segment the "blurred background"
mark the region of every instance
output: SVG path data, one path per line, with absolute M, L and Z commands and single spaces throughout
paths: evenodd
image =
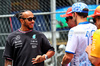
M 45 66 L 60 66 L 61 61 L 64 54 L 64 49 L 67 42 L 67 38 L 68 32 L 70 28 L 68 28 L 68 26 L 65 20 L 65 18 L 61 18 L 60 15 L 65 14 L 68 8 L 72 6 L 73 3 L 78 2 L 83 2 L 87 4 L 89 8 L 90 12 L 89 10 L 89 15 L 93 14 L 95 9 L 100 3 L 100 1 L 98 0 L 0 0 L 0 66 L 4 66 L 4 59 L 2 57 L 3 52 L 5 48 L 5 40 L 6 38 L 9 34 L 10 33 L 20 28 L 20 22 L 16 19 L 18 18 L 14 17 L 14 14 L 18 13 L 21 10 L 31 10 L 36 17 L 36 19 L 34 27 L 35 30 L 43 32 L 46 36 L 50 42 L 54 47 L 56 52 L 54 57 L 52 57 L 52 58 L 45 61 Z M 88 21 L 91 21 L 92 18 L 87 18 Z

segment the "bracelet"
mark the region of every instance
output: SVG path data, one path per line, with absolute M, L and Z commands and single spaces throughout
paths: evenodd
M 9 65 L 7 66 L 11 66 L 13 65 Z
M 45 53 L 45 59 L 48 59 L 48 57 Z

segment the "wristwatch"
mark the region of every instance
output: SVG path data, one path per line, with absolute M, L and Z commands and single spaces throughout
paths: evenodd
M 45 59 L 48 59 L 48 57 L 45 53 Z

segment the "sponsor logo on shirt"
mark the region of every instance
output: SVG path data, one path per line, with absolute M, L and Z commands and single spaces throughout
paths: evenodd
M 33 48 L 37 48 L 38 42 L 36 38 L 36 34 L 35 33 L 32 37 L 30 44 L 32 47 Z
M 20 35 L 18 35 L 14 38 L 17 40 L 21 39 L 20 38 Z
M 20 35 L 17 35 L 15 38 L 14 45 L 15 43 L 15 48 L 22 47 L 22 43 Z
M 36 34 L 35 33 L 32 37 L 34 40 L 36 38 Z

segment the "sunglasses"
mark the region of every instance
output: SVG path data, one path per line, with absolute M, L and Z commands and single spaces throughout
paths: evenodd
M 65 20 L 68 21 L 68 19 L 73 19 L 73 17 L 66 17 Z
M 32 21 L 32 18 L 35 22 L 36 18 L 37 17 L 30 18 L 32 17 L 28 18 L 22 18 L 23 20 L 27 19 L 28 21 Z
M 95 19 L 98 18 L 100 19 L 100 16 L 96 16 L 94 17 Z

